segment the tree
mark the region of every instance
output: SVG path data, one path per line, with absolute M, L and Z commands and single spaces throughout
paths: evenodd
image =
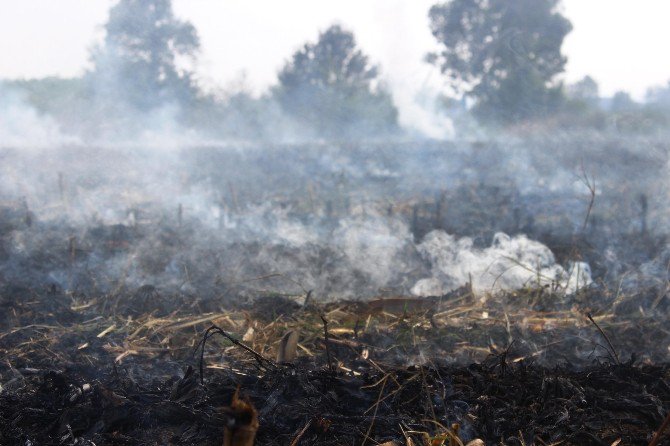
M 610 110 L 616 113 L 632 111 L 637 108 L 637 103 L 633 100 L 629 93 L 624 91 L 618 91 L 611 97 Z
M 380 86 L 378 68 L 370 64 L 369 59 L 356 45 L 354 35 L 335 24 L 320 34 L 317 43 L 306 43 L 300 50 L 296 52 L 279 73 L 279 84 L 274 93 L 283 110 L 321 135 L 329 137 L 377 135 L 397 129 L 397 111 L 389 94 Z
M 572 28 L 570 22 L 556 10 L 560 0 L 454 0 L 432 6 L 430 11 L 431 31 L 442 47 L 439 53 L 429 55 L 427 60 L 439 66 L 455 90 L 474 99 L 474 112 L 480 118 L 486 121 L 510 123 L 543 116 L 556 110 L 562 99 L 561 86 L 554 83 L 555 77 L 564 70 L 566 59 L 561 53 L 562 42 Z
M 174 15 L 171 0 L 121 0 L 111 8 L 108 21 L 105 26 L 106 34 L 103 46 L 96 49 L 93 54 L 94 70 L 91 75 L 96 91 L 106 99 L 125 102 L 142 112 L 167 103 L 186 104 L 195 97 L 195 89 L 191 71 L 182 66 L 185 62 L 192 61 L 199 49 L 199 41 L 195 28 L 189 23 L 178 20 Z
M 602 130 L 606 129 L 608 117 L 602 105 L 603 100 L 600 96 L 599 85 L 592 77 L 587 75 L 580 80 L 574 83 L 566 85 L 564 90 L 565 94 L 565 99 L 560 110 L 556 115 L 552 121 L 553 125 L 565 128 L 580 129 L 589 129 Z
M 670 109 L 670 80 L 665 86 L 652 87 L 647 90 L 646 97 L 646 101 L 656 107 L 664 109 Z
M 599 85 L 592 77 L 587 75 L 579 81 L 568 86 L 567 89 L 568 96 L 572 99 L 580 101 L 590 105 L 597 105 L 598 100 L 600 99 L 599 90 Z

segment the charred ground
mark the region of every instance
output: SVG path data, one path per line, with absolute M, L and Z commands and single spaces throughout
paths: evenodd
M 25 302 L 5 312 L 11 326 L 0 335 L 3 382 L 0 437 L 5 444 L 220 444 L 224 428 L 232 419 L 226 411 L 237 389 L 257 408 L 259 419 L 258 444 L 343 444 L 396 441 L 400 444 L 438 438 L 458 422 L 462 441 L 481 438 L 489 444 L 611 444 L 620 438 L 623 444 L 647 444 L 670 407 L 670 368 L 659 364 L 667 358 L 668 333 L 662 318 L 631 316 L 608 311 L 606 297 L 593 292 L 576 296 L 556 312 L 544 307 L 554 296 L 528 292 L 489 297 L 485 306 L 465 289 L 436 299 L 427 311 L 423 299 L 394 299 L 302 305 L 281 295 L 259 298 L 256 305 L 242 306 L 184 302 L 151 289 L 138 290 L 158 309 L 140 314 L 133 303 L 141 296 L 123 294 L 96 299 L 53 291 L 40 293 L 25 289 L 4 290 Z M 274 363 L 282 336 L 291 330 L 299 333 L 298 358 L 290 364 Z M 242 350 L 222 336 L 212 336 L 205 345 L 201 364 L 199 345 L 205 329 L 214 323 L 268 360 Z M 585 315 L 586 311 L 594 311 L 594 319 L 607 335 L 614 351 Z M 327 348 L 321 315 L 329 322 Z

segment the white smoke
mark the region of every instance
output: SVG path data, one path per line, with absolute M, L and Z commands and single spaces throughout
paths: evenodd
M 432 277 L 419 280 L 412 289 L 413 294 L 422 296 L 443 294 L 458 287 L 471 282 L 474 290 L 480 292 L 490 292 L 520 289 L 526 287 L 538 287 L 549 286 L 571 293 L 591 283 L 590 269 L 587 264 L 577 263 L 565 269 L 556 263 L 553 253 L 548 247 L 523 235 L 513 237 L 500 233 L 496 234 L 490 247 L 480 249 L 473 246 L 473 240 L 467 237 L 458 238 L 439 230 L 428 233 L 423 242 L 416 246 L 419 252 L 432 266 Z
M 382 287 L 392 282 L 399 274 L 408 271 L 408 248 L 411 235 L 406 225 L 399 220 L 384 221 L 378 218 L 361 220 L 355 219 L 348 219 L 342 222 L 339 229 L 335 233 L 335 242 L 338 248 L 344 251 L 352 267 L 367 274 L 372 282 Z
M 0 147 L 20 147 L 25 149 L 40 148 L 51 148 L 66 144 L 73 144 L 78 142 L 79 138 L 63 134 L 53 118 L 41 114 L 27 103 L 19 92 L 6 87 L 0 81 Z
M 4 150 L 0 171 L 1 199 L 20 201 L 42 222 L 53 230 L 53 238 L 67 244 L 69 226 L 81 244 L 88 229 L 120 224 L 140 233 L 168 232 L 180 226 L 188 238 L 178 249 L 170 244 L 171 237 L 147 236 L 103 261 L 91 258 L 85 267 L 100 271 L 99 283 L 156 284 L 182 284 L 199 271 L 210 282 L 220 275 L 224 284 L 277 273 L 291 280 L 263 284 L 264 288 L 296 293 L 296 282 L 324 297 L 366 297 L 378 295 L 384 289 L 419 295 L 443 294 L 472 281 L 475 289 L 483 292 L 550 285 L 569 293 L 591 282 L 588 265 L 560 266 L 547 246 L 522 236 L 511 238 L 499 233 L 489 248 L 477 248 L 470 238 L 460 238 L 435 230 L 417 245 L 405 214 L 390 214 L 376 191 L 388 197 L 388 184 L 416 177 L 420 166 L 398 161 L 399 151 L 392 152 L 387 166 L 377 149 L 368 155 L 323 146 L 276 149 L 219 148 L 220 159 L 201 149 L 167 150 L 158 144 L 152 147 L 73 147 L 56 150 Z M 52 241 L 40 237 L 41 230 L 25 233 L 31 243 L 10 244 L 17 258 L 39 254 L 40 249 L 48 249 Z M 315 176 L 323 181 L 312 203 L 304 185 Z M 54 268 L 49 276 L 67 288 L 71 274 Z M 350 192 L 346 181 L 364 181 L 361 191 Z M 437 173 L 422 171 L 425 177 L 445 172 L 434 162 L 429 164 Z M 330 216 L 325 201 L 330 200 L 337 216 Z M 61 232 L 58 222 L 67 222 Z

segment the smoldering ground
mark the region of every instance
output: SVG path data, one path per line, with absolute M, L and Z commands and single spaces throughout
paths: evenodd
M 364 297 L 386 293 L 442 294 L 469 281 L 481 292 L 551 284 L 570 293 L 595 281 L 615 281 L 663 253 L 663 246 L 641 242 L 662 239 L 666 205 L 662 194 L 653 194 L 666 167 L 662 148 L 649 154 L 624 147 L 609 150 L 603 159 L 621 169 L 604 171 L 602 163 L 588 175 L 597 180 L 595 203 L 589 212 L 590 194 L 580 176 L 582 165 L 544 156 L 533 141 L 471 143 L 410 142 L 343 144 L 307 143 L 292 145 L 222 145 L 171 147 L 148 143 L 132 146 L 93 146 L 73 145 L 47 149 L 3 148 L 2 178 L 6 225 L 3 234 L 3 282 L 26 281 L 37 287 L 55 284 L 67 290 L 95 289 L 105 293 L 119 286 L 137 287 L 147 285 L 225 296 L 225 285 L 244 283 L 251 289 L 298 293 L 313 288 L 320 297 Z M 629 176 L 638 168 L 633 163 L 648 165 L 643 175 Z M 649 202 L 645 211 L 638 206 L 641 195 Z
M 258 290 L 298 293 L 313 289 L 319 297 L 367 297 L 382 294 L 441 294 L 470 282 L 480 292 L 531 286 L 550 286 L 568 293 L 595 282 L 613 287 L 651 278 L 663 284 L 668 197 L 667 191 L 668 147 L 662 135 L 574 131 L 531 132 L 509 131 L 475 140 L 440 141 L 404 136 L 326 142 L 281 126 L 275 129 L 280 141 L 290 134 L 293 142 L 273 143 L 266 140 L 211 139 L 181 125 L 178 109 L 167 106 L 145 113 L 128 109 L 122 121 L 110 119 L 108 131 L 92 136 L 69 134 L 31 107 L 19 92 L 2 87 L 0 193 L 3 204 L 2 282 L 24 281 L 34 286 L 56 285 L 66 290 L 94 290 L 105 293 L 117 288 L 147 285 L 224 297 L 232 284 Z M 124 131 L 127 120 L 135 124 Z

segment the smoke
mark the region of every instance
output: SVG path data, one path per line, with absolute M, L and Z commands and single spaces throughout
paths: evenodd
M 156 267 L 143 270 L 152 260 L 133 263 L 144 256 L 124 251 L 100 264 L 118 281 L 125 274 L 129 283 L 185 283 L 179 261 L 197 269 L 200 250 L 215 247 L 235 258 L 247 257 L 236 270 L 209 273 L 235 280 L 281 273 L 283 283 L 265 283 L 294 292 L 302 287 L 345 296 L 375 295 L 381 288 L 423 295 L 443 293 L 469 282 L 481 292 L 546 285 L 570 293 L 590 283 L 592 276 L 611 279 L 658 256 L 661 252 L 631 245 L 627 235 L 645 232 L 643 237 L 662 236 L 669 212 L 667 189 L 668 145 L 661 137 L 599 133 L 501 134 L 473 142 L 399 138 L 343 144 L 320 142 L 287 118 L 267 98 L 229 97 L 230 110 L 253 109 L 230 120 L 220 120 L 226 131 L 207 133 L 189 124 L 186 110 L 176 102 L 167 102 L 144 113 L 111 99 L 125 87 L 118 82 L 104 84 L 107 102 L 88 117 L 84 108 L 76 109 L 95 130 L 76 138 L 61 130 L 56 119 L 35 111 L 20 93 L 1 87 L 0 131 L 2 154 L 0 199 L 31 214 L 41 223 L 66 240 L 71 236 L 82 239 L 90 228 L 117 225 L 132 228 L 183 226 L 197 228 L 201 237 L 189 236 L 188 243 L 168 256 L 171 260 L 157 273 Z M 29 257 L 42 246 L 38 236 L 32 244 L 10 243 L 12 255 Z M 586 236 L 593 246 L 573 255 L 560 246 Z M 162 241 L 139 232 L 144 251 L 161 250 Z M 596 180 L 595 197 L 591 197 L 583 176 Z M 70 288 L 63 272 L 45 275 Z M 208 127 L 216 127 L 218 115 L 202 115 L 208 117 Z M 587 216 L 590 198 L 596 198 L 592 214 Z M 427 93 L 423 103 L 435 106 L 433 97 Z M 246 138 L 257 129 L 260 133 L 254 142 Z M 261 110 L 256 123 L 245 120 Z
M 577 272 L 567 272 L 557 264 L 548 248 L 523 236 L 511 238 L 499 233 L 489 248 L 477 249 L 468 238 L 459 239 L 440 231 L 431 232 L 421 243 L 415 243 L 409 228 L 401 218 L 375 214 L 351 216 L 327 225 L 321 220 L 303 221 L 267 206 L 248 209 L 243 215 L 233 215 L 217 228 L 212 223 L 183 215 L 183 208 L 176 209 L 172 216 L 159 213 L 132 211 L 123 223 L 91 218 L 80 223 L 57 220 L 32 222 L 28 227 L 23 221 L 26 210 L 17 210 L 13 217 L 5 215 L 5 223 L 13 221 L 14 229 L 2 235 L 5 258 L 0 267 L 0 281 L 46 287 L 54 284 L 66 290 L 105 293 L 151 285 L 168 292 L 186 293 L 206 299 L 218 296 L 226 290 L 242 295 L 265 291 L 297 294 L 311 288 L 319 298 L 362 298 L 387 293 L 427 295 L 443 294 L 470 282 L 477 291 L 484 293 L 550 284 L 569 294 L 591 282 L 587 265 Z M 205 206 L 198 209 L 191 200 L 187 209 L 203 216 L 212 211 Z M 219 208 L 210 217 L 221 217 Z
M 490 247 L 480 249 L 474 248 L 472 239 L 466 237 L 459 239 L 442 231 L 435 231 L 428 234 L 422 243 L 417 246 L 419 252 L 432 266 L 433 276 L 419 281 L 412 289 L 414 295 L 441 295 L 467 283 L 471 283 L 474 290 L 481 292 L 519 289 L 524 288 L 540 288 L 545 286 L 571 293 L 591 284 L 590 266 L 582 262 L 569 265 L 568 271 L 556 263 L 553 253 L 546 246 L 523 235 L 513 237 L 500 233 L 496 234 Z
M 456 132 L 454 116 L 449 116 L 444 106 L 440 101 L 441 97 L 438 90 L 427 87 L 420 91 L 414 91 L 408 86 L 399 82 L 394 85 L 394 101 L 399 110 L 401 123 L 409 133 L 419 137 L 442 140 L 455 138 Z
M 0 81 L 0 147 L 50 148 L 65 144 L 72 144 L 80 141 L 77 137 L 63 134 L 53 118 L 39 113 L 32 107 L 27 104 L 21 92 L 6 86 Z
M 286 144 L 209 143 L 182 145 L 194 136 L 166 126 L 165 139 L 151 134 L 133 144 L 80 144 L 55 147 L 3 147 L 0 181 L 2 260 L 0 281 L 29 281 L 31 285 L 55 283 L 65 289 L 112 291 L 122 286 L 132 288 L 148 284 L 200 296 L 270 291 L 300 293 L 313 288 L 319 297 L 361 297 L 391 294 L 440 295 L 468 283 L 481 293 L 530 287 L 547 287 L 561 293 L 572 293 L 596 280 L 607 280 L 616 288 L 623 273 L 640 268 L 657 281 L 663 281 L 662 244 L 655 244 L 652 238 L 665 232 L 657 223 L 667 209 L 667 196 L 654 192 L 667 166 L 667 149 L 661 141 L 560 136 L 552 140 L 502 139 L 472 143 L 432 141 Z M 589 191 L 579 178 L 582 168 L 598 180 L 595 205 L 588 219 Z M 589 160 L 578 159 L 585 147 L 593 147 Z M 646 194 L 647 212 L 640 207 L 640 194 Z M 157 119 L 171 121 L 169 112 Z M 647 233 L 641 236 L 643 218 Z M 632 243 L 649 238 L 649 244 Z
M 193 96 L 195 104 L 169 96 L 147 108 L 130 104 L 152 99 L 130 91 L 116 60 L 101 56 L 97 61 L 97 75 L 85 76 L 67 117 L 38 114 L 20 93 L 0 86 L 0 185 L 1 215 L 0 281 L 23 281 L 43 285 L 54 283 L 65 289 L 106 291 L 149 284 L 200 296 L 267 291 L 298 293 L 312 288 L 321 297 L 366 297 L 385 294 L 441 295 L 468 283 L 480 294 L 535 286 L 571 294 L 599 279 L 615 280 L 627 270 L 636 269 L 663 280 L 661 251 L 629 242 L 631 233 L 651 240 L 665 233 L 661 223 L 669 214 L 668 195 L 656 192 L 667 183 L 669 145 L 663 139 L 633 135 L 556 132 L 549 134 L 502 133 L 473 141 L 462 103 L 447 104 L 427 81 L 419 98 L 408 94 L 407 77 L 390 80 L 407 134 L 347 143 L 317 141 L 319 136 L 288 118 L 270 97 L 254 97 L 244 93 L 228 95 L 223 108 L 209 97 Z M 597 186 L 591 197 L 588 178 L 595 179 Z M 467 138 L 443 141 L 465 133 Z

